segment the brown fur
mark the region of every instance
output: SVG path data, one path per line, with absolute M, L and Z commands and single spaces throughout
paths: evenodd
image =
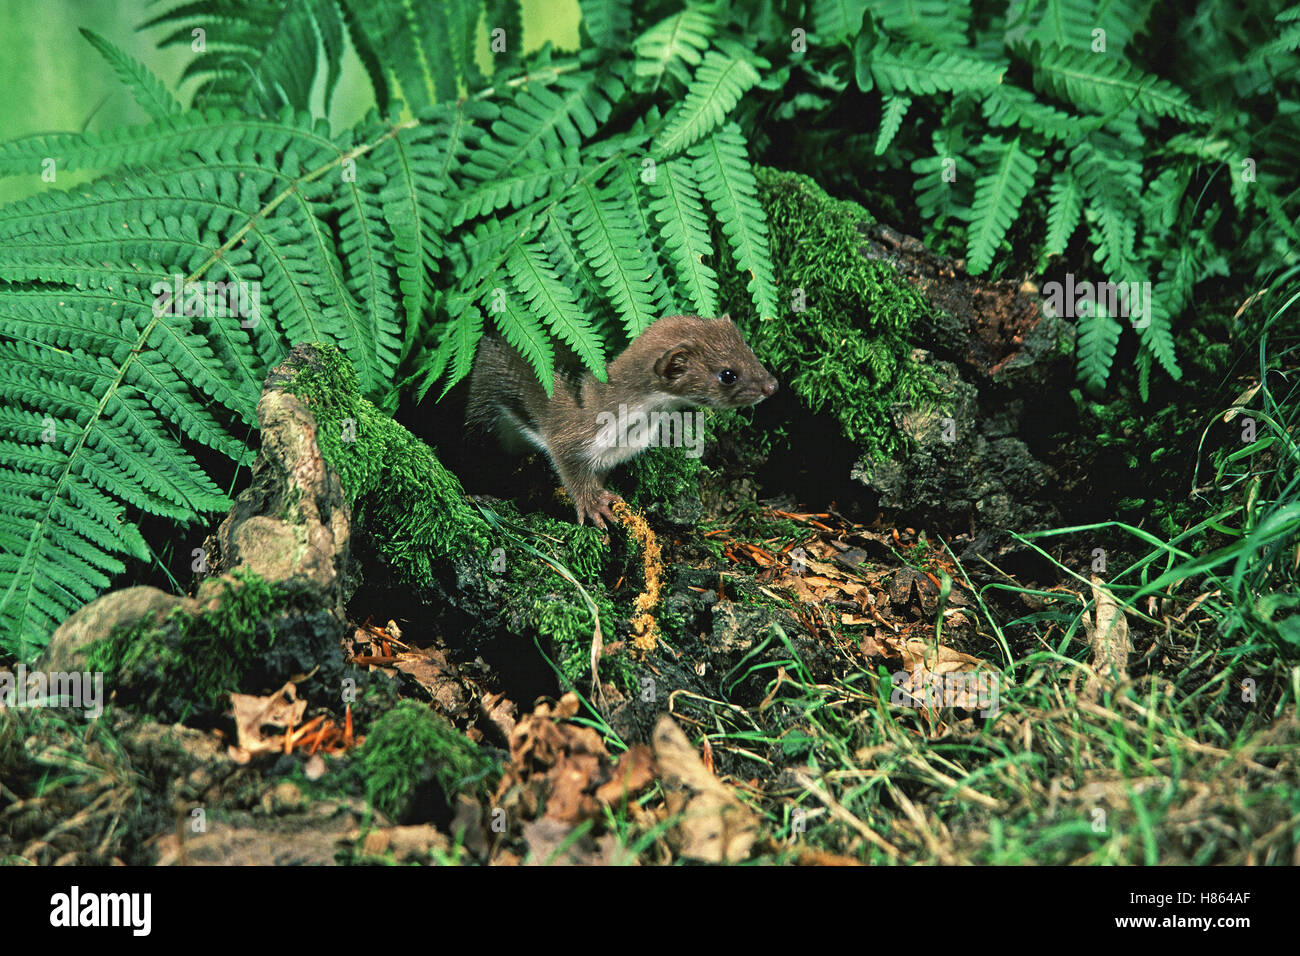
M 528 363 L 501 338 L 485 338 L 480 344 L 471 375 L 467 422 L 470 429 L 495 432 L 512 451 L 532 447 L 545 451 L 575 505 L 579 524 L 589 517 L 599 528 L 613 518 L 610 507 L 618 497 L 604 488 L 604 480 L 612 466 L 637 454 L 641 449 L 607 445 L 601 437 L 600 413 L 617 415 L 621 406 L 646 412 L 671 411 L 697 406 L 725 408 L 753 405 L 776 392 L 777 382 L 758 361 L 729 317 L 706 319 L 694 316 L 671 316 L 652 323 L 607 367 L 607 382 L 601 383 L 589 372 L 576 380 L 556 373 L 553 396 L 549 398 Z M 734 383 L 725 385 L 718 376 L 727 369 L 736 375 Z

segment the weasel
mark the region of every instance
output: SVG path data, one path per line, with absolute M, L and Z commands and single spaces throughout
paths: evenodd
M 598 528 L 615 519 L 610 508 L 619 498 L 603 486 L 606 475 L 616 466 L 660 439 L 657 426 L 645 429 L 631 442 L 612 424 L 644 416 L 641 421 L 663 423 L 653 415 L 692 407 L 733 408 L 752 405 L 776 393 L 778 384 L 753 353 L 728 315 L 717 319 L 675 315 L 652 322 L 607 368 L 607 382 L 601 383 L 589 371 L 579 378 L 556 372 L 553 395 L 549 397 L 529 364 L 501 338 L 486 337 L 480 342 L 471 373 L 466 422 L 471 431 L 494 432 L 509 449 L 517 451 L 532 447 L 545 452 L 574 504 L 579 525 L 589 518 Z

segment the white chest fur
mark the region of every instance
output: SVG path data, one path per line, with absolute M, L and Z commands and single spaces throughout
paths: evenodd
M 604 410 L 595 415 L 596 434 L 587 442 L 586 457 L 593 470 L 603 473 L 637 455 L 648 447 L 669 444 L 675 425 L 677 435 L 681 435 L 681 410 L 690 407 L 691 403 L 664 393 L 656 393 L 647 399 L 638 402 L 621 404 L 615 409 Z

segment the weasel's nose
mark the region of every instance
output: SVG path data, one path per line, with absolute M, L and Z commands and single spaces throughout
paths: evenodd
M 769 378 L 763 385 L 761 389 L 764 397 L 770 397 L 776 393 L 778 389 L 778 381 L 774 378 Z

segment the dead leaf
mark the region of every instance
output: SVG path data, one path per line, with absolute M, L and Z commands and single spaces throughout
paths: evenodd
M 1095 626 L 1087 612 L 1083 612 L 1083 622 L 1093 650 L 1093 665 L 1082 692 L 1083 697 L 1095 702 L 1103 691 L 1113 690 L 1115 686 L 1128 680 L 1127 665 L 1131 649 L 1126 618 L 1121 607 L 1099 577 L 1094 574 L 1091 578 L 1092 593 L 1095 604 L 1096 618 Z
M 523 837 L 530 851 L 525 865 L 609 865 L 636 864 L 635 856 L 620 846 L 615 834 L 606 834 L 596 839 L 586 832 L 574 839 L 573 826 L 549 817 L 541 820 L 526 822 L 523 827 Z
M 308 702 L 296 699 L 296 686 L 289 681 L 279 691 L 265 697 L 234 693 L 230 694 L 233 715 L 236 725 L 238 749 L 246 755 L 255 753 L 284 749 L 284 731 L 300 725 Z M 267 733 L 267 727 L 275 729 Z
M 664 715 L 658 721 L 653 736 L 654 752 L 669 799 L 669 811 L 682 816 L 675 830 L 683 856 L 708 862 L 737 862 L 747 858 L 757 837 L 758 823 L 756 815 L 709 772 L 683 732 L 671 717 Z
M 435 648 L 426 650 L 416 650 L 397 654 L 391 666 L 398 671 L 407 675 L 420 685 L 445 714 L 452 717 L 467 717 L 471 697 L 455 668 L 443 651 Z

